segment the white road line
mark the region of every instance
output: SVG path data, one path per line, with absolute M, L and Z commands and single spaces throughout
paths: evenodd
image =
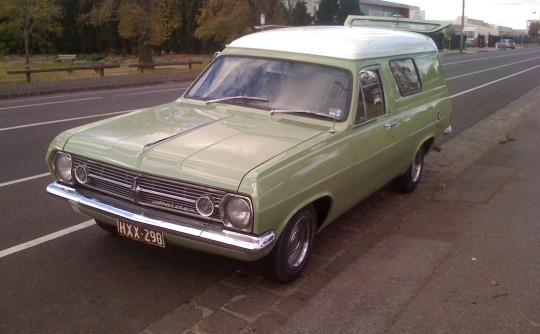
M 136 111 L 139 109 L 133 109 L 135 110 L 122 111 L 102 114 L 86 116 L 71 118 L 52 121 L 42 122 L 22 125 L 4 128 L 0 128 L 0 132 L 5 131 L 23 128 L 32 127 L 51 124 L 66 122 L 85 119 L 102 117 L 107 116 L 111 116 Z
M 478 71 L 472 72 L 466 74 L 455 76 L 456 77 L 447 78 L 446 81 L 454 80 L 455 79 L 464 77 L 476 74 L 493 70 L 509 66 L 536 59 L 540 58 L 540 56 L 538 57 L 536 57 L 524 60 L 495 67 Z
M 44 105 L 60 104 L 64 103 L 79 102 L 90 100 L 102 99 L 104 97 L 91 97 L 87 98 L 69 100 L 57 101 L 49 102 L 45 102 L 41 103 L 24 105 L 7 107 L 0 107 L 0 110 L 15 109 L 25 108 Z
M 29 98 L 18 98 L 14 99 L 0 100 L 0 105 L 4 105 L 10 103 L 17 103 L 26 101 L 30 101 L 49 100 L 59 98 L 79 96 L 105 94 L 102 90 L 95 90 L 97 91 L 81 92 L 76 92 L 69 94 L 61 94 L 59 95 L 55 94 L 42 96 L 38 96 Z M 166 86 L 178 86 L 177 89 L 184 89 L 189 87 L 190 83 L 174 83 L 172 84 L 168 84 L 156 86 L 148 86 L 129 88 L 116 89 L 112 92 L 120 92 L 149 89 Z M 107 93 L 112 90 L 107 89 Z
M 72 97 L 90 95 L 97 95 L 101 93 L 102 92 L 96 91 L 92 91 L 88 92 L 67 94 L 55 94 L 47 95 L 35 96 L 24 98 L 5 99 L 0 101 L 0 105 L 10 104 L 23 102 L 30 101 L 34 102 L 42 100 L 49 100 L 68 97 Z
M 521 74 L 535 69 L 539 67 L 540 67 L 540 65 L 537 65 L 529 69 L 521 71 L 505 77 L 495 80 L 479 86 L 473 88 L 450 96 L 450 98 L 453 98 L 471 92 L 496 83 L 507 79 Z
M 24 178 L 16 180 L 0 183 L 0 188 L 14 184 L 15 184 L 32 180 L 51 175 L 48 173 L 44 173 L 42 174 L 41 174 Z
M 135 93 L 121 94 L 115 95 L 119 97 L 136 95 L 151 94 L 155 93 L 172 91 L 176 91 L 180 90 L 177 88 L 173 88 L 175 89 L 169 89 L 152 91 L 148 91 Z
M 27 249 L 38 245 L 61 237 L 66 235 L 89 227 L 95 224 L 94 220 L 90 220 L 85 222 L 50 234 L 27 242 L 22 244 L 17 245 L 4 250 L 0 251 L 0 259 L 7 256 Z
M 493 56 L 478 58 L 465 60 L 453 62 L 443 63 L 443 66 L 448 65 L 452 65 L 465 63 L 472 62 L 481 61 L 490 59 L 508 57 L 513 55 L 513 54 L 509 52 L 503 55 Z M 532 53 L 537 53 L 537 51 L 527 51 L 529 52 L 524 52 L 520 53 L 520 55 Z

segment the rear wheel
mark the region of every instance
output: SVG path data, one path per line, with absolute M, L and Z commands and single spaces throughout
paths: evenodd
M 95 221 L 98 226 L 102 229 L 108 232 L 113 234 L 117 234 L 117 227 L 114 225 L 112 225 L 96 219 Z
M 415 156 L 413 161 L 405 173 L 394 180 L 394 185 L 396 189 L 400 192 L 405 193 L 409 193 L 413 192 L 420 181 L 423 169 L 424 157 L 425 154 L 423 146 L 417 152 Z
M 265 265 L 269 266 L 268 273 L 274 280 L 284 283 L 289 282 L 297 278 L 305 268 L 312 250 L 317 223 L 315 211 L 312 204 L 304 208 L 294 215 L 288 223 L 278 240 L 276 245 L 265 261 Z

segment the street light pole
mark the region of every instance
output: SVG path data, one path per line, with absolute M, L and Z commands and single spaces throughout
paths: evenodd
M 461 25 L 460 42 L 460 53 L 464 52 L 463 51 L 463 40 L 464 22 L 465 4 L 465 0 L 463 0 L 462 7 Z
M 265 21 L 265 14 L 263 13 L 261 13 L 260 16 L 261 31 L 265 30 L 264 29 Z

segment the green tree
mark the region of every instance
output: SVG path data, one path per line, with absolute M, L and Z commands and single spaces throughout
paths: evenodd
M 180 6 L 181 18 L 180 17 L 181 24 L 172 34 L 170 39 L 163 46 L 164 49 L 168 51 L 173 51 L 177 53 L 184 51 L 184 52 L 195 53 L 201 52 L 201 48 L 202 44 L 201 40 L 195 37 L 194 34 L 197 27 L 197 17 L 199 10 L 203 5 L 202 1 L 198 0 L 180 0 L 177 5 Z
M 337 23 L 336 21 L 338 13 L 339 6 L 337 0 L 321 0 L 319 5 L 319 9 L 316 14 L 316 19 L 315 21 L 317 25 L 336 25 Z
M 253 32 L 254 18 L 254 12 L 249 2 L 245 0 L 209 0 L 199 11 L 199 15 L 197 19 L 198 26 L 194 35 L 204 41 L 214 41 L 218 43 L 222 46 L 231 41 L 248 33 Z
M 289 24 L 295 26 L 302 26 L 311 24 L 313 19 L 307 12 L 307 8 L 305 2 L 303 1 L 298 1 L 292 10 L 290 15 Z
M 540 29 L 540 22 L 538 21 L 530 21 L 528 31 L 528 35 L 530 36 L 534 39 L 538 37 L 538 32 Z
M 449 49 L 451 49 L 451 41 L 453 36 L 456 35 L 456 30 L 454 25 L 452 25 L 450 26 L 444 30 L 444 36 L 445 46 Z
M 361 11 L 360 10 L 359 1 L 357 0 L 340 0 L 337 18 L 338 23 L 339 23 L 343 24 L 348 15 L 362 15 Z
M 139 63 L 152 63 L 152 46 L 158 46 L 168 39 L 170 35 L 180 24 L 181 13 L 177 12 L 179 8 L 176 4 L 177 0 L 103 0 L 98 2 L 92 7 L 91 12 L 81 17 L 83 21 L 97 26 L 101 26 L 112 21 L 118 21 L 118 33 L 123 37 L 129 39 L 135 39 L 138 46 L 138 51 Z
M 267 26 L 268 25 L 284 25 L 288 23 L 289 17 L 289 12 L 290 4 L 288 0 L 286 5 L 283 0 L 251 0 L 250 2 L 255 16 L 254 19 L 257 24 L 259 23 L 259 15 L 264 13 Z
M 105 53 L 110 51 L 125 54 L 130 53 L 133 45 L 136 45 L 131 40 L 121 37 L 118 33 L 118 22 L 112 21 L 100 26 L 96 26 L 88 24 L 80 24 L 80 16 L 91 11 L 93 5 L 98 3 L 94 0 L 84 0 L 80 1 L 66 0 L 54 0 L 63 8 L 64 16 L 60 23 L 63 27 L 62 34 L 57 36 L 53 41 L 54 45 L 61 46 L 61 52 L 96 54 L 97 53 Z
M 51 35 L 61 32 L 62 28 L 58 21 L 61 19 L 63 14 L 60 7 L 52 0 L 2 0 L 0 3 L 0 23 L 6 31 L 14 32 L 16 31 L 23 40 L 24 46 L 25 64 L 29 64 L 31 38 L 43 41 L 47 41 Z

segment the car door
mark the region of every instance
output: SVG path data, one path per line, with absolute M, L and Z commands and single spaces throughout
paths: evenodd
M 354 125 L 352 131 L 354 152 L 356 161 L 355 171 L 353 181 L 353 186 L 359 197 L 363 198 L 384 185 L 397 174 L 397 154 L 393 132 L 398 124 L 393 115 L 387 112 L 385 93 L 380 66 L 370 66 L 361 70 L 359 74 L 359 93 L 356 113 L 354 119 Z

